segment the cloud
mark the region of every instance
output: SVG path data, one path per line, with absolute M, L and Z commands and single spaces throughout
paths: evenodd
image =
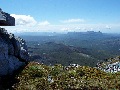
M 83 19 L 69 19 L 67 20 L 63 20 L 59 22 L 66 23 L 82 23 L 86 21 Z
M 34 18 L 29 15 L 21 15 L 11 14 L 12 17 L 15 17 L 15 21 L 16 25 L 20 25 L 29 26 L 34 26 L 37 22 Z
M 111 29 L 111 27 L 107 25 L 104 27 L 107 29 Z
M 78 32 L 91 31 L 89 30 L 93 31 L 91 30 L 95 31 L 110 32 L 119 32 L 120 24 L 97 24 L 97 23 L 95 24 L 81 23 L 86 21 L 83 19 L 71 19 L 60 21 L 63 23 L 55 24 L 51 24 L 48 20 L 40 21 L 36 21 L 32 16 L 28 15 L 21 15 L 11 14 L 11 16 L 15 17 L 16 21 L 16 26 L 12 27 L 5 27 L 8 31 L 13 33 L 16 32 L 69 32 L 74 31 Z
M 70 31 L 70 28 L 63 28 L 65 27 L 61 28 L 62 31 Z
M 39 22 L 38 25 L 43 26 L 49 25 L 51 24 L 47 21 L 42 21 L 44 22 Z

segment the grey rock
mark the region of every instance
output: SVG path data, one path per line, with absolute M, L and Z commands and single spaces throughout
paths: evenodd
M 0 38 L 0 59 L 4 59 L 8 58 L 8 47 L 6 43 Z
M 20 60 L 14 56 L 9 56 L 8 60 L 9 62 L 9 67 L 8 68 L 9 74 L 12 74 L 13 72 L 14 71 L 18 69 L 20 69 L 18 68 L 22 66 L 25 65 L 25 62 L 18 61 Z
M 1 8 L 0 9 L 0 26 L 15 26 L 15 18 L 11 16 L 10 15 L 10 14 L 3 12 Z
M 8 66 L 9 64 L 7 59 L 0 59 L 0 76 L 7 75 L 9 70 L 8 71 Z
M 0 28 L 0 76 L 5 75 L 9 75 L 9 74 L 11 75 L 14 71 L 18 69 L 22 66 L 25 66 L 25 63 L 28 62 L 29 62 L 29 58 L 26 42 L 24 40 L 19 37 L 15 37 L 14 34 L 8 34 L 6 30 L 2 28 Z

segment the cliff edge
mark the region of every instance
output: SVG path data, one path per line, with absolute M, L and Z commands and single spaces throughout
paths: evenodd
M 27 47 L 25 40 L 24 40 L 19 37 L 15 37 L 14 34 L 8 34 L 7 30 L 3 29 L 5 28 L 0 28 L 0 76 L 6 75 L 10 75 L 11 74 L 16 70 L 20 68 L 20 67 L 25 65 L 29 60 L 29 57 Z

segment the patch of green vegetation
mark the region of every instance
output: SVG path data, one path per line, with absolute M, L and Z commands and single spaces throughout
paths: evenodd
M 19 81 L 19 83 L 17 83 L 13 86 L 15 90 L 120 90 L 120 72 L 114 73 L 107 73 L 96 68 L 94 68 L 87 66 L 81 66 L 77 65 L 73 66 L 63 66 L 59 64 L 57 64 L 53 66 L 48 66 L 34 62 L 30 62 L 26 67 L 19 75 L 17 78 Z
M 72 63 L 76 63 L 80 65 L 90 66 L 92 67 L 96 66 L 96 65 L 98 61 L 98 59 L 93 58 L 93 57 L 82 52 L 82 48 L 78 48 L 73 46 L 66 45 L 61 43 L 49 42 L 35 46 L 31 46 L 33 47 L 37 47 L 37 50 L 36 48 L 33 50 L 32 50 L 33 48 L 30 50 L 33 51 L 34 52 L 30 54 L 32 55 L 31 59 L 37 61 L 37 62 L 41 62 L 47 65 L 50 65 L 61 64 L 65 66 L 70 64 Z

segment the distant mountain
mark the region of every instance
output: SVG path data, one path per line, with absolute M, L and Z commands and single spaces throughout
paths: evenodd
M 94 61 L 96 63 L 97 60 L 102 61 L 108 58 L 115 57 L 120 55 L 120 35 L 119 34 L 107 34 L 107 33 L 102 33 L 102 32 L 94 32 L 94 31 L 88 31 L 88 32 L 68 32 L 67 34 L 57 34 L 52 36 L 47 36 L 47 33 L 46 36 L 30 36 L 30 35 L 26 36 L 23 35 L 21 37 L 26 40 L 27 43 L 29 48 L 28 48 L 29 51 L 35 53 L 31 55 L 35 58 L 36 57 L 38 59 L 38 58 L 41 58 L 41 55 L 43 55 L 41 53 L 44 53 L 45 50 L 46 52 L 51 53 L 51 54 L 48 55 L 52 55 L 53 53 L 52 52 L 55 52 L 55 54 L 54 55 L 56 55 L 57 57 L 59 57 L 59 54 L 64 52 L 65 54 L 64 53 L 65 57 L 67 57 L 67 59 L 66 58 L 63 58 L 64 56 L 62 56 L 62 60 L 61 59 L 60 60 L 58 60 L 60 62 L 60 60 L 61 60 L 61 63 L 64 63 L 65 64 L 66 63 L 67 65 L 71 63 L 80 63 L 80 62 L 77 61 L 81 60 L 82 62 L 81 63 L 83 63 L 84 62 L 84 64 L 81 64 L 81 65 L 90 65 L 88 61 L 87 64 L 85 64 L 86 61 L 88 60 L 88 58 L 86 58 L 86 61 L 84 62 L 85 58 L 82 57 L 82 55 L 75 54 L 76 53 L 76 51 L 72 51 L 72 53 L 74 53 L 74 55 L 72 54 L 71 56 L 73 55 L 74 56 L 76 55 L 76 57 L 78 57 L 76 61 L 72 59 L 71 59 L 71 61 L 70 60 L 71 57 L 70 58 L 68 58 L 69 56 L 66 54 L 67 50 L 69 51 L 68 49 L 70 49 L 70 47 L 73 47 L 77 49 L 78 51 L 81 51 L 81 53 L 91 56 L 92 58 L 96 59 Z M 52 64 L 52 63 L 54 64 L 54 63 L 59 63 L 56 61 L 56 59 L 50 59 L 49 61 Z M 63 50 L 62 52 L 60 52 L 56 49 L 61 48 Z M 93 66 L 95 66 L 95 64 L 91 64 L 91 66 L 93 65 Z M 45 60 L 42 61 L 47 62 Z M 64 48 L 66 51 L 64 51 Z M 66 60 L 63 60 L 63 59 L 66 59 Z M 50 44 L 50 42 L 52 43 Z M 82 58 L 84 59 L 82 60 Z M 67 60 L 67 62 L 65 62 Z M 52 56 L 55 57 L 55 56 Z M 74 62 L 71 62 L 74 61 Z M 57 55 L 58 54 L 58 56 Z
M 66 33 L 62 33 L 52 32 L 20 32 L 18 33 L 14 33 L 15 35 L 20 36 L 54 36 L 64 34 Z

